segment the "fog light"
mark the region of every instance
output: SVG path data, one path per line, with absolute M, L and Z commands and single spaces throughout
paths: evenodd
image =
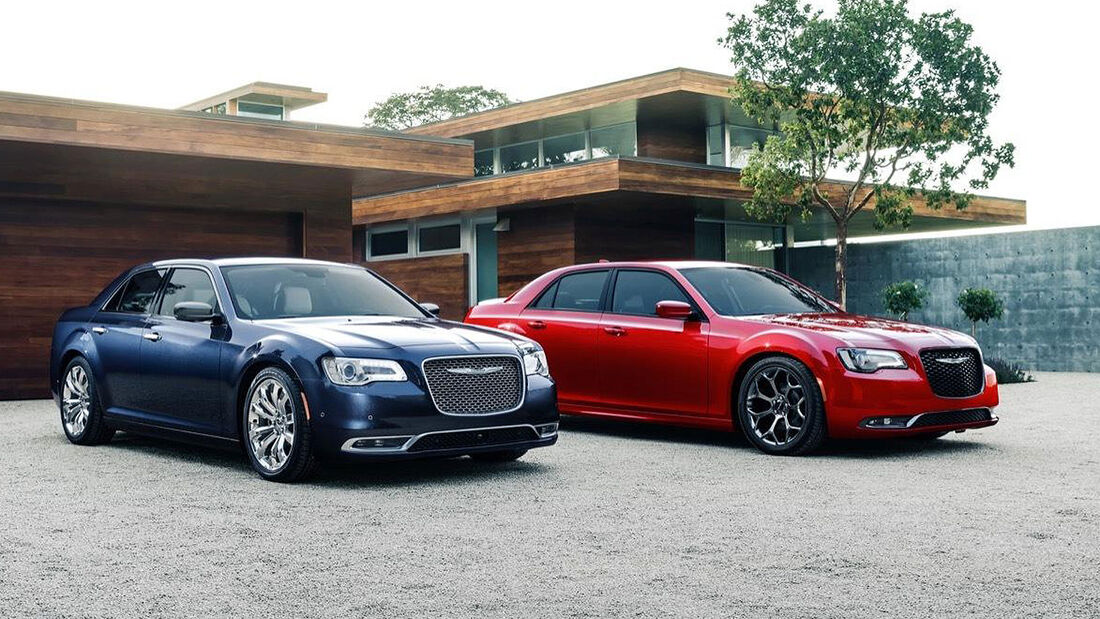
M 912 417 L 908 416 L 892 416 L 890 417 L 876 417 L 867 419 L 861 424 L 865 427 L 877 429 L 897 429 L 906 428 L 909 422 Z
M 550 436 L 556 433 L 558 428 L 558 423 L 552 423 L 551 424 L 547 424 L 536 426 L 536 430 L 541 437 L 545 437 Z
M 366 438 L 357 440 L 352 444 L 352 449 L 389 449 L 400 448 L 412 437 L 408 436 L 398 436 L 394 437 Z

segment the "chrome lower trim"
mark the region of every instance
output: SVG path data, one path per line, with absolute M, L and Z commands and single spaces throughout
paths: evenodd
M 353 448 L 354 443 L 361 440 L 371 440 L 391 438 L 399 438 L 406 435 L 374 436 L 363 436 L 350 438 L 342 444 L 341 451 L 348 453 L 369 453 L 374 454 L 397 453 L 405 452 L 421 438 L 432 435 L 477 431 L 520 428 L 530 428 L 537 437 L 531 440 L 542 440 L 558 435 L 557 430 L 550 434 L 542 435 L 533 424 L 517 424 L 513 425 L 479 427 L 427 432 L 413 436 L 400 447 L 376 448 Z

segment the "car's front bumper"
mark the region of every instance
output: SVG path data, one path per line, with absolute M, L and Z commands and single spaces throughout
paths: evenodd
M 915 370 L 886 370 L 871 374 L 859 374 L 842 370 L 822 383 L 829 388 L 823 390 L 829 435 L 835 438 L 877 438 L 933 434 L 991 426 L 1000 421 L 992 410 L 1000 403 L 995 373 L 987 367 L 982 391 L 976 395 L 964 398 L 945 398 L 934 395 L 925 377 Z M 892 427 L 874 426 L 887 418 L 893 423 Z M 966 415 L 965 411 L 988 411 Z
M 511 412 L 482 415 L 442 414 L 435 406 L 429 394 L 413 381 L 372 384 L 364 387 L 341 387 L 324 380 L 303 381 L 315 451 L 320 458 L 351 460 L 380 460 L 450 456 L 507 449 L 528 449 L 553 445 L 557 439 L 558 412 L 556 402 L 556 388 L 552 380 L 536 375 L 528 376 L 526 392 L 520 407 Z

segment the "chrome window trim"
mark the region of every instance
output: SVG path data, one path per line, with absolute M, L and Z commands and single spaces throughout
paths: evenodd
M 372 440 L 392 438 L 399 438 L 407 435 L 375 436 L 354 437 L 347 440 L 341 445 L 341 451 L 351 453 L 394 453 L 405 452 L 421 438 L 431 435 L 466 432 L 522 428 L 530 428 L 536 436 L 535 441 L 549 438 L 558 435 L 558 429 L 551 434 L 541 435 L 534 424 L 516 424 L 510 425 L 467 428 L 450 430 L 431 431 L 412 436 L 401 447 L 391 448 L 353 448 L 354 443 L 360 440 Z M 513 443 L 503 443 L 502 446 Z
M 455 417 L 484 417 L 510 413 L 520 409 L 524 405 L 526 396 L 528 380 L 523 359 L 518 353 L 508 353 L 464 355 L 450 355 L 425 358 L 420 363 L 421 375 L 433 405 L 440 414 Z M 437 402 L 424 368 L 426 362 L 435 360 L 458 359 L 489 358 L 490 357 L 511 357 L 516 359 L 521 379 L 521 395 L 518 405 L 507 410 L 484 413 L 448 413 L 443 411 Z

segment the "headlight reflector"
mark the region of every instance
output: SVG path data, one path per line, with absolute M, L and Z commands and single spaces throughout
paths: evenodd
M 873 373 L 881 369 L 904 369 L 908 367 L 904 359 L 898 352 L 889 350 L 858 348 L 839 348 L 837 353 L 843 365 L 849 370 L 862 373 Z
M 329 356 L 322 359 L 322 365 L 329 380 L 334 384 L 348 386 L 356 386 L 365 385 L 372 382 L 391 381 L 407 381 L 407 376 L 400 364 L 392 360 L 333 357 Z
M 528 375 L 540 375 L 545 377 L 549 377 L 549 371 L 547 359 L 544 350 L 536 344 L 531 342 L 517 342 L 516 345 L 519 351 L 524 364 L 525 373 Z

